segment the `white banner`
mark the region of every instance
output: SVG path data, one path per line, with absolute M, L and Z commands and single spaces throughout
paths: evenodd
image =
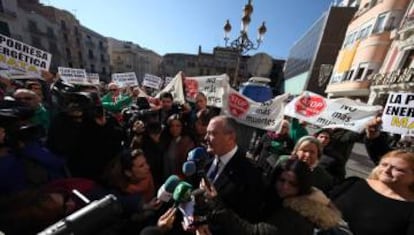
M 160 77 L 150 74 L 145 73 L 142 85 L 146 87 L 149 87 L 154 89 L 159 90 L 162 84 L 162 79 Z
M 165 77 L 163 87 L 166 87 L 173 79 L 173 77 Z
M 189 77 L 185 77 L 184 83 L 185 85 L 186 99 L 189 101 L 194 101 L 195 97 L 198 92 L 202 92 L 207 98 L 207 105 L 217 107 L 219 108 L 223 107 L 223 96 L 228 88 L 230 83 L 228 83 L 229 79 L 227 75 L 223 74 L 224 75 L 207 76 Z
M 164 92 L 170 92 L 172 95 L 175 103 L 176 102 L 182 104 L 186 103 L 185 102 L 185 98 L 183 90 L 183 84 L 182 73 L 181 71 L 177 73 L 177 74 L 169 84 L 155 96 L 157 98 L 159 98 L 160 94 Z
M 121 88 L 133 86 L 138 86 L 138 83 L 135 72 L 128 72 L 124 73 L 116 73 L 112 74 L 112 81 L 114 82 Z
M 14 39 L 8 37 L 4 35 L 0 34 L 0 67 L 6 69 L 14 71 L 18 71 L 24 73 L 41 74 L 41 70 L 49 71 L 51 60 L 52 55 L 49 53 Z
M 322 96 L 311 92 L 305 91 L 303 94 L 293 99 L 285 108 L 285 115 L 303 120 L 309 123 L 325 128 L 341 128 L 360 133 L 365 127 L 365 125 L 383 108 L 380 106 L 374 106 L 359 102 L 346 98 L 330 99 L 326 99 Z
M 99 75 L 98 73 L 87 73 L 87 82 L 88 84 L 86 85 L 98 85 L 100 84 Z
M 387 132 L 400 134 L 414 136 L 414 93 L 390 93 L 388 98 L 387 103 L 384 109 L 382 117 L 383 125 L 382 123 L 383 130 Z
M 62 67 L 58 67 L 58 72 L 61 79 L 65 82 L 73 84 L 87 84 L 87 77 L 85 69 L 79 69 Z
M 233 118 L 238 122 L 249 126 L 254 127 L 265 130 L 274 131 L 278 130 L 281 122 L 283 119 L 284 101 L 288 96 L 288 94 L 284 94 L 262 103 L 256 102 L 241 94 L 235 90 L 229 87 L 228 91 L 223 97 L 223 104 L 222 113 Z

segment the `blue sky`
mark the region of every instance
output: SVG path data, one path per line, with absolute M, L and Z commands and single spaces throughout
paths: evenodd
M 223 27 L 227 18 L 232 25 L 231 39 L 235 39 L 239 35 L 242 9 L 248 0 L 116 0 L 41 0 L 41 3 L 70 11 L 77 17 L 81 24 L 103 35 L 136 43 L 143 47 L 150 49 L 162 55 L 166 53 L 182 53 L 197 54 L 199 45 L 201 45 L 203 52 L 211 53 L 215 46 L 224 46 L 224 38 Z M 265 52 L 276 58 L 286 58 L 292 45 L 303 35 L 312 23 L 320 17 L 322 12 L 326 11 L 333 0 L 252 0 L 254 9 L 249 30 L 249 38 L 256 40 L 257 30 L 262 21 L 266 21 L 267 31 L 263 44 L 258 50 L 247 53 L 254 54 L 258 52 Z

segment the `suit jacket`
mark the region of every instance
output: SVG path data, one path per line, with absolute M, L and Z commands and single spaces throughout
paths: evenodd
M 218 193 L 219 198 L 223 201 L 227 208 L 231 209 L 241 217 L 251 222 L 256 222 L 260 220 L 260 214 L 262 207 L 262 203 L 264 200 L 264 189 L 261 177 L 260 171 L 245 157 L 245 153 L 240 150 L 240 147 L 228 163 L 215 181 L 214 185 Z

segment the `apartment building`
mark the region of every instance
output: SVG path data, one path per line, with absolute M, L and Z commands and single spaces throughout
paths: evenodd
M 369 79 L 376 73 L 378 73 L 381 67 L 389 49 L 392 41 L 391 32 L 399 26 L 405 12 L 410 2 L 409 0 L 361 0 L 359 7 L 348 27 L 343 45 L 338 55 L 330 81 L 325 91 L 329 97 L 344 97 L 357 98 L 363 101 L 367 101 L 370 91 L 370 83 Z

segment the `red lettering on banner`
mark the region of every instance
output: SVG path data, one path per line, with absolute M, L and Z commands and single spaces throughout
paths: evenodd
M 249 107 L 249 103 L 245 98 L 238 94 L 234 93 L 229 95 L 229 110 L 232 115 L 236 117 L 240 117 L 243 115 L 248 111 Z
M 309 95 L 308 96 L 304 96 L 299 99 L 295 104 L 295 111 L 300 114 L 307 117 L 311 117 L 320 114 L 326 107 L 326 103 L 325 101 L 322 97 Z
M 192 98 L 194 99 L 198 92 L 198 82 L 196 80 L 190 79 L 185 79 L 184 81 L 186 96 L 188 98 Z

